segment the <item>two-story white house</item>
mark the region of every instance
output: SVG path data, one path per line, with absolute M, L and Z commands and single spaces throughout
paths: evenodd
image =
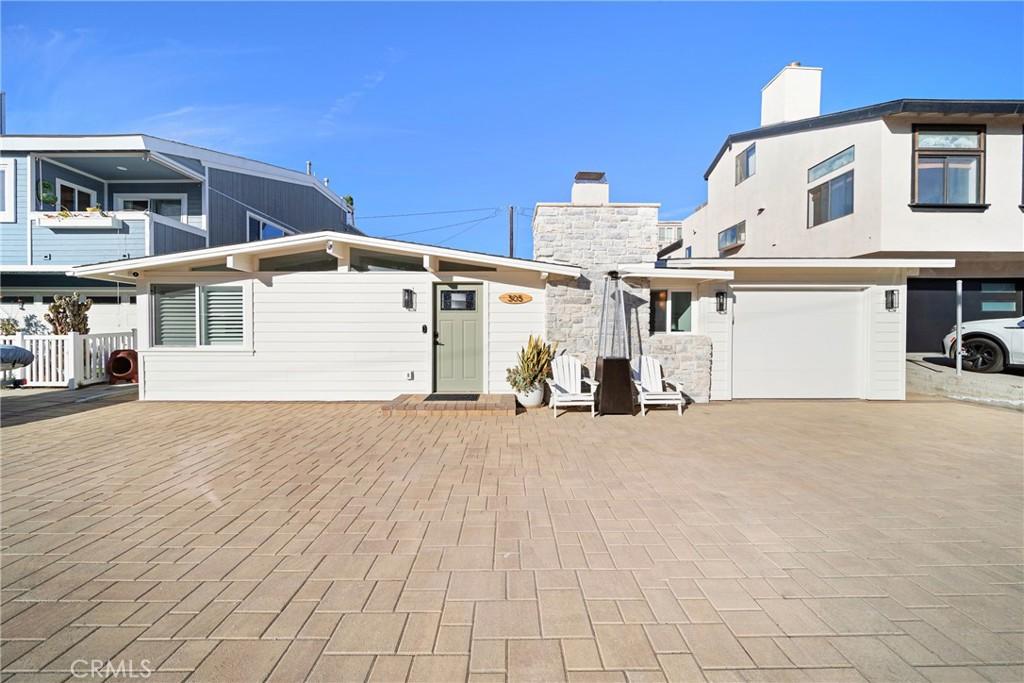
M 820 113 L 821 69 L 794 63 L 784 68 L 762 90 L 760 128 L 728 135 L 706 173 L 707 201 L 681 223 L 682 247 L 670 256 L 689 257 L 698 265 L 701 259 L 800 258 L 955 258 L 955 269 L 923 270 L 907 281 L 907 351 L 936 351 L 955 320 L 955 280 L 964 280 L 964 320 L 1024 315 L 1024 143 L 1024 100 L 897 100 L 824 115 Z
M 0 135 L 0 318 L 12 318 L 31 333 L 49 331 L 42 318 L 54 296 L 76 292 L 93 300 L 89 323 L 92 332 L 123 330 L 135 326 L 136 289 L 130 284 L 81 280 L 65 274 L 72 266 L 107 261 L 133 259 L 322 230 L 355 232 L 352 207 L 307 167 L 305 172 L 179 142 L 142 134 L 116 135 Z

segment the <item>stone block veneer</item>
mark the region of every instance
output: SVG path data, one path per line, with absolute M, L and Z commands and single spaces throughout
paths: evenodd
M 658 206 L 612 204 L 596 206 L 539 204 L 533 220 L 533 255 L 536 260 L 572 263 L 585 271 L 578 281 L 551 277 L 546 287 L 546 325 L 548 341 L 557 343 L 559 348 L 579 358 L 588 369 L 593 371 L 595 360 L 605 273 L 624 263 L 654 262 L 658 248 Z M 649 313 L 650 289 L 648 280 L 623 281 L 631 352 L 634 358 L 640 354 L 652 355 L 661 361 L 666 375 L 681 379 L 684 391 L 694 402 L 707 402 L 710 396 L 711 370 L 711 339 L 699 334 L 650 334 Z

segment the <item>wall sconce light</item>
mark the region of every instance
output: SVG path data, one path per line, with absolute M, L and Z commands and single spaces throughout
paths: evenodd
M 405 310 L 415 310 L 415 293 L 413 289 L 402 289 L 402 305 Z
M 885 290 L 885 305 L 887 311 L 897 311 L 899 308 L 899 291 L 895 289 Z
M 719 291 L 715 293 L 716 301 L 716 312 L 723 314 L 727 312 L 727 292 L 723 291 Z
M 23 299 L 18 297 L 17 302 L 19 311 L 24 311 L 25 309 L 25 303 Z

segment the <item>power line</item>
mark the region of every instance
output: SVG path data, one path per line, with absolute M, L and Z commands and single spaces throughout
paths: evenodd
M 386 218 L 411 217 L 418 216 L 448 214 L 464 213 L 494 210 L 498 210 L 494 207 L 484 207 L 480 208 L 455 210 L 433 211 L 413 213 L 395 214 L 368 216 L 359 216 L 359 220 L 364 220 Z
M 446 243 L 476 227 L 479 224 L 497 216 L 499 212 L 495 210 L 495 213 L 490 216 L 472 221 L 470 225 L 442 240 L 437 243 L 439 245 Z
M 444 229 L 480 222 L 497 216 L 500 211 L 499 209 L 491 209 L 492 213 L 490 215 L 475 219 L 421 229 L 400 233 L 385 235 L 382 237 L 391 238 L 399 237 Z

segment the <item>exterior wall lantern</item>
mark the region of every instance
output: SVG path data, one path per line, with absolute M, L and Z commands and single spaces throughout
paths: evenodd
M 415 293 L 413 289 L 406 288 L 402 290 L 402 305 L 405 310 L 415 310 Z
M 723 314 L 727 312 L 727 292 L 723 291 L 719 291 L 715 293 L 716 301 L 716 312 Z
M 896 289 L 885 290 L 885 306 L 887 311 L 897 311 L 899 308 L 899 291 Z

